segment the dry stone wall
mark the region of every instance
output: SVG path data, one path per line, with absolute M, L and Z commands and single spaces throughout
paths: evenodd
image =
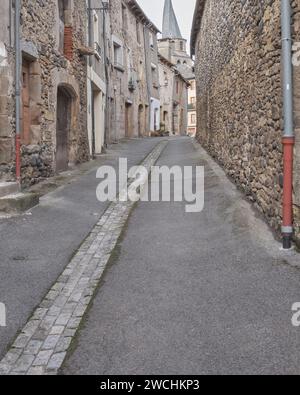
M 242 188 L 275 229 L 279 229 L 281 224 L 282 196 L 282 146 L 281 141 L 283 124 L 282 119 L 281 60 L 280 0 L 247 1 L 243 0 L 223 0 L 221 8 L 219 0 L 207 0 L 205 6 L 200 29 L 196 43 L 196 63 L 198 122 L 197 139 L 221 164 L 238 185 Z M 299 218 L 297 205 L 300 200 L 299 182 L 300 156 L 299 141 L 296 149 L 295 192 L 296 231 L 299 235 Z M 295 105 L 297 141 L 300 135 L 300 120 L 296 117 L 300 112 L 299 90 L 300 76 L 295 69 L 295 94 L 297 98 Z M 299 33 L 299 1 L 292 2 L 294 10 L 294 35 L 296 40 Z

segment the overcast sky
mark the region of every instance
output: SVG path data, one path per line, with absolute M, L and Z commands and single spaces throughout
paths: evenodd
M 195 0 L 173 0 L 173 5 L 183 37 L 189 41 L 190 35 L 192 22 L 195 5 Z M 147 15 L 160 30 L 162 29 L 162 18 L 163 14 L 164 0 L 137 0 L 140 5 L 144 11 Z

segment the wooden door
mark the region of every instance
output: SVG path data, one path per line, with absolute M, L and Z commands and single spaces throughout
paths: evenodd
M 71 109 L 70 102 L 70 98 L 67 93 L 63 90 L 59 88 L 57 99 L 57 122 L 56 141 L 56 171 L 58 172 L 67 170 L 68 166 L 68 144 L 69 136 L 70 114 Z
M 143 110 L 144 110 L 142 105 L 139 106 L 138 123 L 138 133 L 139 137 L 143 137 L 144 133 L 143 126 L 144 126 L 143 117 Z

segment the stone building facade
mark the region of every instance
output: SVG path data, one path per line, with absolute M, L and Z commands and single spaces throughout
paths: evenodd
M 187 112 L 188 102 L 188 92 L 189 84 L 188 80 L 194 79 L 193 66 L 193 62 L 186 49 L 187 40 L 182 37 L 173 6 L 172 0 L 165 0 L 163 18 L 162 37 L 158 42 L 158 47 L 160 58 L 160 64 L 161 94 L 163 101 L 161 108 L 162 125 L 170 130 L 172 135 L 187 135 L 188 116 Z M 170 87 L 166 82 L 168 75 L 173 71 L 173 77 L 172 92 Z M 168 114 L 172 114 L 171 118 Z M 167 71 L 168 67 L 171 70 Z M 171 106 L 171 113 L 169 108 Z
M 53 0 L 46 1 L 21 0 L 21 35 L 20 39 L 22 64 L 20 73 L 21 95 L 21 185 L 27 187 L 102 153 L 103 147 L 122 138 L 150 136 L 161 128 L 161 115 L 158 42 L 157 37 L 159 31 L 149 19 L 135 0 Z M 0 33 L 0 181 L 16 181 L 16 137 L 15 36 L 14 0 L 0 3 L 1 18 Z M 176 134 L 186 133 L 185 113 L 187 81 L 172 65 L 172 75 L 169 112 L 172 129 Z
M 89 159 L 86 113 L 87 103 L 87 76 L 86 59 L 80 52 L 82 46 L 86 44 L 86 32 L 87 18 L 86 2 L 82 0 L 52 0 L 45 2 L 37 2 L 33 0 L 23 0 L 21 12 L 21 39 L 22 61 L 21 83 L 22 87 L 21 98 L 21 169 L 22 185 L 27 186 L 33 184 L 59 171 L 66 170 L 69 165 L 84 161 Z M 9 5 L 3 13 L 7 31 L 11 31 L 8 37 L 1 37 L 1 45 L 6 48 L 8 54 L 5 74 L 1 74 L 1 86 L 8 98 L 8 102 L 4 104 L 1 110 L 4 123 L 1 128 L 0 155 L 0 173 L 1 179 L 6 181 L 13 180 L 15 171 L 14 98 L 14 43 L 12 38 L 14 30 L 12 2 L 4 2 Z M 6 156 L 2 155 L 5 150 Z
M 184 136 L 187 134 L 187 124 L 188 120 L 187 116 L 188 96 L 188 91 L 189 83 L 182 75 L 177 69 L 175 75 L 174 91 L 173 100 L 173 122 L 174 134 Z
M 110 95 L 110 142 L 126 137 L 137 137 L 148 136 L 152 130 L 159 130 L 159 106 L 158 65 L 157 36 L 158 30 L 146 16 L 135 0 L 111 0 L 110 18 L 111 34 L 111 42 Z
M 282 179 L 283 169 L 282 146 L 282 129 L 281 48 L 280 0 L 263 0 L 259 2 L 251 2 L 224 0 L 221 8 L 219 0 L 197 0 L 192 33 L 192 51 L 196 58 L 198 124 L 197 137 L 203 146 L 219 161 L 226 171 L 245 192 L 275 229 L 279 229 L 282 221 Z M 300 230 L 300 120 L 300 105 L 299 96 L 300 74 L 299 67 L 294 67 L 295 93 L 295 127 L 296 135 L 294 185 L 294 204 L 296 232 L 299 237 Z M 295 41 L 299 43 L 300 29 L 300 0 L 291 1 L 293 9 L 293 32 Z
M 109 111 L 109 102 L 107 102 L 108 80 L 107 75 L 108 73 L 107 68 L 108 66 L 106 60 L 109 48 L 108 43 L 110 35 L 110 24 L 109 11 L 101 0 L 87 0 L 88 16 L 87 36 L 88 48 L 90 51 L 87 61 L 87 75 L 88 79 L 87 86 L 87 125 L 89 145 L 89 152 L 91 157 L 101 154 L 106 143 L 106 115 Z
M 188 122 L 187 131 L 189 136 L 194 137 L 196 136 L 197 128 L 197 120 L 196 101 L 197 97 L 196 88 L 196 82 L 195 78 L 190 78 L 189 81 L 190 85 L 188 91 Z
M 189 82 L 180 74 L 175 65 L 161 55 L 159 56 L 160 93 L 161 109 L 161 131 L 169 135 L 187 135 L 187 107 Z
M 174 101 L 173 100 L 174 96 L 175 84 L 175 69 L 174 65 L 161 55 L 159 55 L 159 68 L 160 90 L 161 118 L 161 131 L 166 134 L 173 135 L 175 134 L 173 118 Z

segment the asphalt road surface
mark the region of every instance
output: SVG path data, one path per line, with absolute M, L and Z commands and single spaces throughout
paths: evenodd
M 283 253 L 269 229 L 219 168 L 202 150 L 196 149 L 191 140 L 186 138 L 171 139 L 159 161 L 159 165 L 205 165 L 205 206 L 203 212 L 190 214 L 185 212 L 185 203 L 139 203 L 131 217 L 79 333 L 61 373 L 64 374 L 289 374 L 300 374 L 299 353 L 300 328 L 291 326 L 292 304 L 300 301 L 300 282 L 299 259 L 296 253 Z

